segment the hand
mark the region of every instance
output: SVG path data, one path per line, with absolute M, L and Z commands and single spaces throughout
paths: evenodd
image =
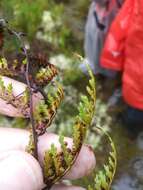
M 38 154 L 40 162 L 39 164 L 36 159 L 29 154 L 25 152 L 25 149 L 28 144 L 29 140 L 29 132 L 25 130 L 16 129 L 8 128 L 0 128 L 0 189 L 5 190 L 41 190 L 44 186 L 43 178 L 42 174 L 42 170 L 40 166 L 43 162 L 43 158 L 44 152 L 50 148 L 50 145 L 54 143 L 57 148 L 60 149 L 60 145 L 58 141 L 58 136 L 54 134 L 45 133 L 44 135 L 39 137 L 38 142 Z M 69 172 L 64 178 L 69 179 L 76 179 L 80 178 L 89 174 L 95 166 L 95 159 L 94 154 L 92 150 L 89 146 L 85 145 L 82 148 L 80 153 L 75 163 Z M 21 116 L 21 113 L 10 105 L 5 102 L 4 100 L 0 99 L 0 113 L 10 116 L 16 117 L 17 116 Z M 24 91 L 25 85 L 16 81 L 4 77 L 4 82 L 8 84 L 8 81 L 12 82 L 13 87 L 15 95 L 19 94 Z M 52 187 L 52 190 L 81 190 L 84 188 L 71 186 L 66 186 L 63 184 L 59 184 Z M 65 138 L 65 142 L 66 140 L 70 148 L 72 145 L 72 139 L 68 138 Z M 38 100 L 35 97 L 35 102 Z M 35 96 L 39 97 L 39 95 L 35 95 Z

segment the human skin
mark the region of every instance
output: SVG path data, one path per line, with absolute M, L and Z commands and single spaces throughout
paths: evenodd
M 25 130 L 8 128 L 6 128 L 3 125 L 0 129 L 0 189 L 7 190 L 41 190 L 45 186 L 43 180 L 42 168 L 44 152 L 50 148 L 50 145 L 54 143 L 58 150 L 60 151 L 60 146 L 57 135 L 50 133 L 46 133 L 38 138 L 38 152 L 39 162 L 32 156 L 25 151 L 27 145 L 29 141 L 29 132 Z M 94 168 L 96 163 L 94 154 L 91 147 L 87 145 L 83 145 L 79 155 L 75 163 L 72 167 L 68 174 L 63 178 L 70 179 L 77 179 L 85 176 L 89 174 Z M 19 110 L 15 109 L 11 105 L 0 99 L 0 113 L 8 116 L 15 117 L 20 117 L 22 116 Z M 16 81 L 12 80 L 8 78 L 3 78 L 5 83 L 6 84 L 12 82 L 13 87 L 15 95 L 19 94 L 21 92 L 25 90 L 25 85 Z M 67 186 L 61 183 L 56 185 L 51 188 L 53 190 L 81 190 L 84 188 L 73 186 Z M 72 139 L 66 137 L 65 140 L 70 148 L 72 145 Z M 35 102 L 42 97 L 38 94 L 34 95 Z

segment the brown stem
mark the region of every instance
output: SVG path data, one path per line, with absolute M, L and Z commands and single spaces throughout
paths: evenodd
M 22 49 L 25 55 L 25 57 L 27 61 L 25 75 L 26 80 L 28 89 L 29 89 L 30 97 L 30 119 L 32 127 L 33 138 L 34 142 L 34 156 L 38 161 L 38 145 L 37 147 L 38 139 L 37 134 L 35 128 L 35 124 L 33 112 L 33 101 L 32 97 L 33 93 L 30 82 L 29 77 L 29 67 L 30 63 L 27 51 L 23 42 L 21 38 L 21 35 L 23 34 L 19 33 L 18 33 L 12 30 L 7 27 L 8 32 L 13 35 L 16 36 L 19 41 L 20 41 Z
M 34 144 L 34 148 L 35 146 L 34 151 L 34 156 L 38 161 L 38 147 L 37 145 L 38 141 L 37 134 L 35 128 L 35 124 L 33 112 L 33 101 L 32 97 L 33 93 L 30 82 L 29 77 L 29 60 L 28 56 L 27 51 L 24 46 L 24 50 L 23 48 L 27 61 L 26 70 L 25 75 L 27 84 L 30 94 L 30 120 L 32 125 L 32 129 Z

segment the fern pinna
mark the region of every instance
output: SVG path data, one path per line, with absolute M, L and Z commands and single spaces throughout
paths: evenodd
M 115 175 L 117 164 L 117 154 L 115 146 L 113 141 L 107 132 L 102 128 L 98 126 L 98 128 L 96 125 L 95 133 L 97 129 L 98 130 L 104 134 L 106 136 L 110 143 L 111 149 L 110 153 L 109 151 L 109 155 L 108 159 L 107 164 L 104 165 L 103 170 L 97 172 L 95 176 L 94 183 L 91 187 L 91 185 L 89 185 L 88 190 L 110 190 L 113 179 Z
M 29 138 L 29 144 L 25 150 L 31 154 L 38 160 L 38 146 L 37 148 L 38 137 L 46 133 L 46 129 L 50 126 L 64 97 L 63 86 L 53 79 L 58 75 L 58 71 L 56 67 L 48 62 L 45 58 L 33 55 L 26 49 L 24 44 L 23 39 L 25 35 L 10 29 L 7 23 L 2 19 L 0 19 L 0 28 L 1 36 L 0 41 L 2 52 L 1 50 L 0 67 L 0 97 L 19 110 L 24 117 L 30 118 L 30 122 L 31 134 Z M 88 65 L 88 69 L 90 78 L 89 83 L 90 84 L 86 87 L 88 96 L 82 96 L 78 108 L 79 115 L 75 117 L 75 122 L 73 128 L 73 144 L 71 148 L 68 147 L 63 135 L 61 134 L 59 138 L 59 141 L 61 145 L 61 151 L 59 152 L 56 147 L 52 143 L 50 150 L 46 151 L 44 156 L 43 173 L 45 183 L 49 189 L 65 175 L 70 169 L 74 163 L 80 151 L 84 141 L 88 129 L 91 125 L 95 112 L 96 94 L 94 77 Z M 95 185 L 93 189 L 98 190 L 109 189 L 111 185 L 112 180 L 115 173 L 116 163 L 116 153 L 114 145 L 109 135 L 106 134 L 110 141 L 113 151 L 110 153 L 108 165 L 104 165 L 104 171 L 100 172 L 96 175 L 95 181 Z M 3 39 L 5 35 L 18 40 L 20 44 L 20 49 L 22 51 L 15 56 L 9 61 L 4 55 L 4 51 L 3 49 L 4 43 Z M 24 82 L 27 86 L 23 92 L 18 95 L 14 95 L 12 83 L 6 84 L 4 82 L 4 77 L 9 77 Z M 34 93 L 40 93 L 42 97 L 34 110 L 33 108 L 33 101 L 32 97 Z M 53 90 L 45 94 L 44 88 L 47 84 L 51 86 Z M 93 188 L 89 186 L 89 190 Z

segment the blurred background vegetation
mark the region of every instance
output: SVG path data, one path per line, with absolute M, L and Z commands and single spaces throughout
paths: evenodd
M 88 11 L 90 0 L 17 0 L 0 0 L 0 17 L 8 20 L 10 26 L 18 31 L 22 31 L 27 34 L 27 46 L 31 48 L 33 52 L 42 54 L 47 56 L 51 63 L 55 64 L 61 70 L 61 81 L 65 90 L 65 99 L 58 112 L 56 119 L 49 130 L 57 133 L 61 132 L 70 137 L 73 120 L 77 112 L 77 105 L 80 99 L 80 96 L 85 93 L 85 87 L 89 78 L 81 72 L 79 68 L 79 61 L 75 58 L 73 53 L 77 53 L 84 56 L 83 48 L 84 38 L 84 28 Z M 122 162 L 126 163 L 136 152 L 138 152 L 136 147 L 130 147 L 130 140 L 126 138 L 126 133 L 122 128 L 118 127 L 118 123 L 113 119 L 113 115 L 109 115 L 107 112 L 107 105 L 106 103 L 97 93 L 96 114 L 95 122 L 111 133 L 114 140 L 117 145 L 119 154 L 118 156 L 119 160 L 117 177 L 128 168 L 122 167 Z M 96 134 L 92 131 L 89 131 L 87 137 L 87 143 L 90 143 L 96 152 L 98 167 L 102 166 L 106 159 L 107 158 L 108 150 L 104 139 L 102 139 L 102 134 Z M 25 128 L 26 124 L 26 121 L 22 119 L 13 119 L 0 116 L 0 126 L 11 127 Z M 94 183 L 92 175 L 90 177 L 73 183 L 82 184 L 83 187 L 87 187 L 87 184 Z M 120 186 L 115 185 L 113 189 L 120 190 Z M 97 87 L 97 91 L 100 91 L 100 83 Z

